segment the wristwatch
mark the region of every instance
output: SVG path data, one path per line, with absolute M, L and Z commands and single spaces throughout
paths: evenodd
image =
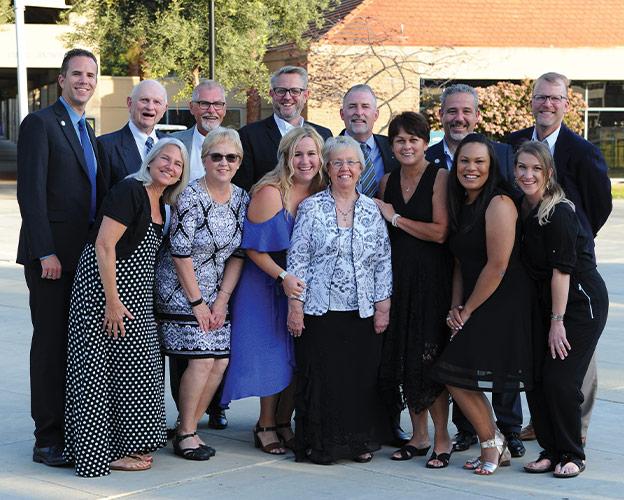
M 285 270 L 283 270 L 278 276 L 276 279 L 277 282 L 281 284 L 285 278 L 288 274 L 289 273 Z

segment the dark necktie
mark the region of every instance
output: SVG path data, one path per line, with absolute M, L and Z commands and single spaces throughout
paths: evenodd
M 377 183 L 374 165 L 370 156 L 368 144 L 362 143 L 360 144 L 365 160 L 365 168 L 361 175 L 359 183 L 361 193 L 372 198 L 376 193 L 377 189 Z
M 80 139 L 86 163 L 89 179 L 91 186 L 90 206 L 89 217 L 90 222 L 95 221 L 96 209 L 96 177 L 97 167 L 96 160 L 87 130 L 85 119 L 81 118 L 78 124 L 80 135 Z
M 153 138 L 151 137 L 152 136 L 148 137 L 145 143 L 145 157 L 147 157 L 153 146 L 154 142 Z

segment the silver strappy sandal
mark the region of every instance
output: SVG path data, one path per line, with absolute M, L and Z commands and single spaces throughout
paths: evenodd
M 496 429 L 494 438 L 481 442 L 481 449 L 496 448 L 499 454 L 498 463 L 478 460 L 482 463 L 474 469 L 474 473 L 480 475 L 492 475 L 497 470 L 499 466 L 507 466 L 511 465 L 511 454 L 507 446 L 506 440 L 502 433 L 497 429 Z

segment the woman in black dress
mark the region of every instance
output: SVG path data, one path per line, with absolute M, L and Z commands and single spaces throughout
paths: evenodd
M 417 455 L 423 455 L 428 451 L 427 414 L 430 409 L 435 429 L 434 450 L 427 464 L 428 469 L 447 467 L 450 456 L 451 442 L 447 429 L 448 411 L 448 393 L 443 385 L 429 378 L 429 371 L 448 342 L 448 329 L 444 318 L 450 304 L 452 260 L 445 242 L 448 230 L 447 193 L 448 172 L 437 165 L 426 163 L 425 154 L 429 138 L 429 127 L 423 115 L 412 112 L 403 112 L 389 123 L 389 138 L 394 156 L 402 167 L 385 176 L 381 181 L 380 192 L 384 200 L 375 200 L 386 220 L 391 223 L 390 233 L 392 252 L 394 288 L 389 327 L 384 336 L 380 377 L 380 389 L 387 400 L 387 407 L 398 413 L 406 404 L 409 409 L 413 429 L 412 440 L 392 455 L 392 460 L 407 460 Z M 403 395 L 400 400 L 393 396 L 398 393 Z
M 104 201 L 94 233 L 98 236 L 84 248 L 73 283 L 69 322 L 68 359 L 66 390 L 65 429 L 66 457 L 75 462 L 77 475 L 87 477 L 107 475 L 112 470 L 136 471 L 151 468 L 152 457 L 148 453 L 166 445 L 164 390 L 164 367 L 157 335 L 153 307 L 154 270 L 156 253 L 160 245 L 164 215 L 164 203 L 172 204 L 188 182 L 188 157 L 184 145 L 176 139 L 162 139 L 155 144 L 137 172 L 114 186 Z
M 536 370 L 539 374 L 533 391 L 526 393 L 538 442 L 543 449 L 538 458 L 524 467 L 526 471 L 532 473 L 554 472 L 555 477 L 575 477 L 585 469 L 585 455 L 581 440 L 581 387 L 589 363 L 606 322 L 608 310 L 608 295 L 604 282 L 597 270 L 591 244 L 593 240 L 584 231 L 570 202 L 556 180 L 554 165 L 549 149 L 540 142 L 531 142 L 521 145 L 516 154 L 515 175 L 517 183 L 524 193 L 521 208 L 523 223 L 522 258 L 531 276 L 537 284 L 541 325 L 540 336 L 535 338 Z
M 504 437 L 495 424 L 491 404 L 483 392 L 509 392 L 527 390 L 532 379 L 530 326 L 530 281 L 520 262 L 518 252 L 518 214 L 515 204 L 504 189 L 493 147 L 482 134 L 470 134 L 458 145 L 449 179 L 450 248 L 455 260 L 453 275 L 451 308 L 447 316 L 447 323 L 451 331 L 451 340 L 432 371 L 432 375 L 440 382 L 445 383 L 455 401 L 476 430 L 481 444 L 481 456 L 466 463 L 465 467 L 480 475 L 490 475 L 501 465 L 509 465 L 510 456 Z

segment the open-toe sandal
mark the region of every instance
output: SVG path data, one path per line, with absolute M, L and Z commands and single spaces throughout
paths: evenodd
M 483 449 L 496 448 L 499 454 L 498 462 L 496 463 L 481 460 L 481 465 L 474 470 L 474 474 L 485 476 L 494 474 L 499 466 L 509 466 L 511 463 L 511 454 L 507 447 L 506 440 L 500 431 L 496 429 L 494 438 L 481 442 L 481 448 Z
M 571 463 L 575 464 L 578 468 L 578 470 L 573 472 L 568 473 L 560 472 L 559 473 L 555 472 L 553 474 L 554 477 L 559 478 L 571 478 L 576 477 L 584 471 L 586 467 L 584 461 L 579 458 L 571 457 L 567 456 L 562 459 L 560 463 L 560 467 L 564 467 L 566 464 Z
M 259 433 L 264 432 L 277 432 L 277 426 L 265 427 L 261 427 L 257 424 L 253 430 L 254 438 L 254 444 L 256 448 L 260 449 L 264 452 L 268 454 L 275 455 L 284 455 L 285 453 L 282 446 L 281 441 L 275 441 L 264 445 L 259 437 Z M 280 449 L 280 451 L 272 451 Z
M 390 459 L 397 461 L 404 461 L 409 460 L 417 456 L 425 456 L 429 450 L 431 446 L 420 448 L 410 445 L 405 445 L 394 452 Z M 399 456 L 395 456 L 398 452 Z
M 537 463 L 543 460 L 549 460 L 550 462 L 549 466 L 539 468 L 533 467 L 529 467 L 527 463 L 523 468 L 525 472 L 534 474 L 545 473 L 551 472 L 555 470 L 556 462 L 555 458 L 546 451 L 541 451 L 537 459 L 530 463 Z
M 193 433 L 181 435 L 177 433 L 173 440 L 173 448 L 176 455 L 189 460 L 202 461 L 209 460 L 211 455 L 208 450 L 207 450 L 201 445 L 195 448 L 181 448 L 180 443 L 185 439 L 196 436 L 198 432 L 193 432 Z
M 368 452 L 370 453 L 365 453 L 361 455 L 359 455 L 353 458 L 353 462 L 354 461 L 358 463 L 367 463 L 371 461 L 373 457 L 373 453 Z
M 130 455 L 117 460 L 110 464 L 110 469 L 116 471 L 126 471 L 130 472 L 147 470 L 151 468 L 151 463 L 146 460 L 142 459 L 135 455 Z
M 464 463 L 463 468 L 463 469 L 468 470 L 474 471 L 475 470 L 481 466 L 481 456 L 469 459 Z
M 295 439 L 294 434 L 291 427 L 291 422 L 281 423 L 276 425 L 278 436 L 282 439 L 284 447 L 294 451 L 295 447 Z M 293 436 L 289 439 L 285 440 L 278 429 L 289 429 Z
M 426 468 L 433 469 L 440 469 L 448 467 L 450 459 L 452 452 L 437 454 L 434 450 L 430 456 L 426 463 Z M 432 461 L 437 460 L 442 463 L 440 465 L 434 465 Z

